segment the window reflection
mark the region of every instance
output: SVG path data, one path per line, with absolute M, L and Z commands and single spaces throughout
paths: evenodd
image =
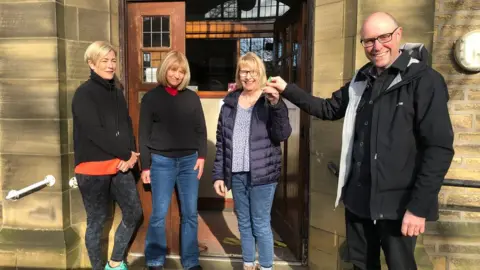
M 206 13 L 204 16 L 205 19 L 224 19 L 233 18 L 244 19 L 267 18 L 272 18 L 281 16 L 289 10 L 289 6 L 288 6 L 281 2 L 276 0 L 257 0 L 255 5 L 252 9 L 245 11 L 239 9 L 237 0 L 231 0 L 223 3 L 215 7 Z M 196 16 L 193 14 L 186 14 L 192 16 Z

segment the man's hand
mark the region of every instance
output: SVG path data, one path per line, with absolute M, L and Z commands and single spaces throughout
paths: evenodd
M 141 176 L 142 182 L 145 184 L 150 184 L 151 182 L 150 174 L 150 170 L 144 170 L 143 172 L 142 170 Z
M 118 165 L 117 164 L 117 169 L 125 173 L 126 172 L 130 169 L 130 168 L 129 164 L 125 161 L 120 161 Z
M 197 170 L 198 168 L 198 173 L 197 177 L 199 181 L 200 180 L 202 175 L 203 175 L 204 165 L 205 160 L 203 159 L 197 159 L 196 166 L 195 164 L 194 170 Z
M 131 157 L 130 158 L 127 162 L 129 166 L 129 168 L 133 168 L 135 165 L 138 159 L 138 156 L 140 156 L 140 154 L 132 151 L 131 153 Z
M 402 223 L 401 231 L 404 236 L 417 236 L 425 232 L 425 223 L 426 219 L 421 217 L 418 217 L 414 215 L 409 211 L 407 210 L 404 216 Z
M 287 85 L 287 84 L 281 77 L 277 76 L 278 77 L 272 77 L 270 82 L 267 82 L 266 85 L 267 86 L 275 88 L 279 93 L 282 93 L 285 89 Z
M 266 86 L 268 87 L 263 88 L 263 93 L 265 93 L 267 98 L 269 101 L 271 105 L 275 105 L 278 103 L 280 95 L 277 89 L 272 87 Z
M 214 184 L 214 188 L 216 192 L 219 196 L 224 197 L 226 196 L 227 190 L 225 185 L 224 180 L 216 180 Z

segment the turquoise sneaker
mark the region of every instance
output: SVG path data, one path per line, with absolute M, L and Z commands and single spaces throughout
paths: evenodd
M 122 263 L 117 267 L 111 267 L 107 261 L 107 263 L 105 267 L 105 270 L 128 270 L 127 265 L 122 260 Z

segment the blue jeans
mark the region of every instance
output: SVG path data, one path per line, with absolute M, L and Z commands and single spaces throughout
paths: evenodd
M 275 183 L 257 186 L 251 186 L 250 181 L 250 172 L 234 173 L 232 177 L 232 191 L 234 202 L 235 211 L 237 216 L 241 240 L 243 262 L 248 265 L 255 261 L 256 249 L 256 242 L 258 246 L 259 260 L 260 266 L 264 269 L 270 269 L 273 264 L 273 249 L 274 245 L 271 224 L 271 212 L 272 204 L 277 184 Z
M 199 265 L 199 254 L 197 234 L 198 232 L 198 221 L 197 206 L 199 183 L 197 178 L 198 170 L 194 170 L 197 159 L 197 154 L 187 156 L 179 158 L 173 158 L 165 157 L 160 155 L 152 154 L 152 162 L 150 171 L 152 196 L 152 213 L 146 238 L 145 257 L 148 266 L 161 266 L 165 263 L 165 259 L 167 251 L 167 246 L 165 226 L 165 222 L 173 191 L 176 184 L 180 201 L 181 213 L 181 261 L 184 268 L 187 269 Z

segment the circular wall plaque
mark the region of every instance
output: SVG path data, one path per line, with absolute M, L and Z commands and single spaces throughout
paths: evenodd
M 480 72 L 480 30 L 475 30 L 466 34 L 456 41 L 454 50 L 454 54 L 456 62 L 464 69 L 468 71 L 475 72 Z

